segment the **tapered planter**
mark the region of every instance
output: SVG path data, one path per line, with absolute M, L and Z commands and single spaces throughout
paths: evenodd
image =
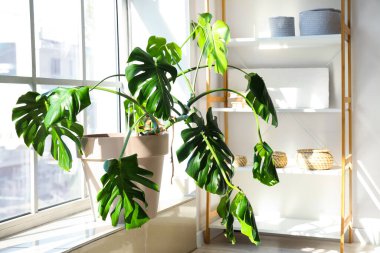
M 97 194 L 102 187 L 100 179 L 105 172 L 103 168 L 103 164 L 105 160 L 113 158 L 119 158 L 125 139 L 125 135 L 117 133 L 115 134 L 107 134 L 85 135 L 82 139 L 82 145 L 85 153 L 79 158 L 81 158 L 90 195 L 92 208 L 97 219 L 101 219 L 98 214 L 98 207 L 96 198 Z M 164 157 L 168 152 L 168 133 L 158 135 L 138 136 L 131 136 L 124 154 L 125 156 L 138 153 L 138 162 L 140 166 L 153 172 L 154 174 L 151 180 L 159 185 L 161 184 L 162 173 Z M 139 186 L 145 193 L 145 197 L 148 204 L 147 213 L 150 218 L 156 217 L 159 199 L 159 193 L 140 185 Z

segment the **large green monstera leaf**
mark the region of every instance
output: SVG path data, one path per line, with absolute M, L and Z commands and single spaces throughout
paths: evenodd
M 260 241 L 259 235 L 252 207 L 248 200 L 246 196 L 241 190 L 237 193 L 232 201 L 230 200 L 231 196 L 232 190 L 229 190 L 221 199 L 219 204 L 217 208 L 217 212 L 222 219 L 222 225 L 226 226 L 225 234 L 226 238 L 232 243 L 235 244 L 236 240 L 234 233 L 233 223 L 235 218 L 237 219 L 240 224 L 241 228 L 241 233 L 245 235 L 249 238 L 251 242 L 257 245 Z
M 158 192 L 158 185 L 147 178 L 153 176 L 152 172 L 139 167 L 138 162 L 137 155 L 135 154 L 119 159 L 113 159 L 107 160 L 104 164 L 104 168 L 106 172 L 101 179 L 104 188 L 98 193 L 97 198 L 99 205 L 99 212 L 103 220 L 105 220 L 112 207 L 113 209 L 110 214 L 114 227 L 117 223 L 122 210 L 124 210 L 125 229 L 130 229 L 140 227 L 149 220 L 149 218 L 141 204 L 147 205 L 144 192 L 136 184 L 140 184 Z M 116 206 L 112 206 L 113 202 Z
M 258 74 L 254 73 L 248 73 L 245 77 L 248 81 L 247 93 L 246 97 L 252 104 L 255 111 L 261 118 L 267 122 L 269 122 L 271 115 L 272 119 L 271 124 L 277 128 L 278 124 L 277 114 L 270 96 L 267 90 L 264 80 Z
M 157 117 L 165 120 L 169 119 L 172 106 L 173 106 L 173 99 L 170 93 L 171 89 L 171 85 L 169 79 L 174 82 L 177 76 L 177 70 L 164 59 L 158 59 L 154 58 L 149 54 L 140 48 L 135 48 L 131 53 L 128 60 L 128 63 L 134 63 L 127 66 L 125 73 L 127 79 L 130 92 L 134 95 L 138 92 L 137 100 L 142 104 L 146 104 L 147 111 Z
M 260 242 L 259 234 L 257 228 L 253 211 L 252 207 L 244 193 L 240 192 L 238 192 L 234 198 L 231 204 L 231 211 L 233 215 L 233 216 L 237 218 L 241 226 L 241 233 L 245 235 L 249 238 L 252 243 L 257 244 Z
M 223 197 L 222 196 L 218 205 L 217 210 L 218 215 L 222 218 L 222 220 L 221 224 L 225 226 L 227 228 L 226 229 L 224 233 L 225 237 L 233 244 L 237 243 L 236 242 L 236 238 L 235 238 L 233 225 L 234 221 L 234 216 L 231 210 L 231 203 L 230 199 L 232 191 L 231 189 L 227 191 L 227 192 Z
M 152 36 L 148 39 L 148 44 L 146 50 L 151 56 L 156 58 L 159 59 L 165 59 L 169 64 L 173 65 L 177 64 L 181 61 L 182 57 L 182 51 L 180 47 L 175 43 L 173 42 L 167 43 L 166 39 L 162 37 Z
M 262 183 L 269 186 L 273 186 L 279 182 L 279 180 L 276 169 L 273 162 L 272 156 L 273 152 L 269 145 L 265 142 L 261 143 L 257 143 L 255 147 L 254 150 L 255 151 L 254 156 L 253 177 L 257 179 Z
M 69 170 L 72 165 L 72 155 L 63 137 L 65 136 L 72 140 L 76 145 L 79 151 L 81 151 L 81 147 L 79 139 L 83 136 L 83 126 L 76 122 L 76 116 L 85 108 L 91 104 L 90 100 L 88 87 L 77 87 L 73 88 L 57 88 L 47 93 L 41 94 L 34 92 L 28 92 L 19 98 L 16 106 L 12 112 L 12 120 L 15 121 L 15 126 L 18 137 L 22 136 L 25 143 L 29 148 L 31 144 L 39 155 L 43 154 L 47 137 L 51 135 L 51 153 L 54 159 L 58 161 L 58 166 L 65 170 Z
M 186 170 L 187 174 L 193 178 L 199 187 L 204 188 L 209 192 L 221 195 L 226 194 L 228 187 L 226 180 L 230 181 L 230 179 L 233 175 L 233 172 L 231 164 L 233 161 L 233 155 L 225 143 L 223 135 L 218 127 L 216 119 L 212 114 L 211 108 L 208 109 L 207 116 L 207 124 L 205 124 L 202 118 L 195 113 L 189 116 L 186 123 L 191 123 L 195 126 L 182 131 L 181 134 L 184 143 L 177 151 L 177 156 L 180 163 L 190 156 Z
M 208 13 L 203 13 L 198 16 L 198 23 L 192 23 L 193 34 L 196 35 L 192 38 L 198 38 L 198 45 L 199 47 L 207 58 L 207 63 L 209 67 L 215 64 L 215 72 L 220 74 L 224 74 L 226 70 L 228 65 L 227 54 L 227 45 L 230 40 L 230 32 L 229 28 L 227 24 L 220 20 L 211 25 L 212 15 Z

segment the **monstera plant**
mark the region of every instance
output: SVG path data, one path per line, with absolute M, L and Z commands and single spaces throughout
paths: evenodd
M 233 164 L 234 156 L 226 142 L 210 107 L 204 117 L 195 106 L 196 102 L 212 92 L 230 92 L 242 97 L 250 108 L 258 126 L 260 117 L 266 122 L 276 127 L 278 123 L 275 109 L 262 78 L 257 73 L 248 73 L 227 63 L 227 46 L 230 40 L 230 29 L 224 22 L 219 20 L 212 24 L 212 14 L 206 13 L 199 15 L 197 22 L 192 22 L 191 34 L 181 46 L 173 42 L 168 43 L 165 38 L 154 36 L 150 37 L 145 50 L 137 47 L 130 53 L 124 75 L 128 83 L 127 91 L 114 91 L 101 86 L 103 80 L 93 87 L 85 86 L 56 88 L 42 94 L 35 92 L 28 92 L 19 98 L 13 112 L 12 116 L 18 136 L 22 138 L 27 146 L 31 146 L 41 156 L 49 139 L 51 156 L 57 161 L 60 168 L 70 170 L 72 163 L 72 155 L 66 142 L 74 141 L 79 153 L 82 148 L 80 141 L 83 135 L 83 127 L 77 120 L 77 115 L 91 105 L 90 92 L 97 90 L 113 93 L 124 100 L 125 113 L 128 120 L 127 137 L 133 132 L 142 135 L 157 135 L 171 127 L 178 122 L 185 122 L 186 128 L 180 133 L 184 143 L 176 152 L 179 162 L 187 161 L 186 171 L 199 187 L 209 192 L 221 196 L 217 210 L 226 228 L 226 236 L 231 242 L 235 242 L 233 223 L 236 218 L 241 225 L 241 232 L 255 244 L 260 241 L 252 206 L 243 191 L 233 182 L 234 170 Z M 150 219 L 144 211 L 145 195 L 137 184 L 143 185 L 151 189 L 158 190 L 157 184 L 149 179 L 151 172 L 139 166 L 137 154 L 125 157 L 107 160 L 104 164 L 103 189 L 98 193 L 99 209 L 100 214 L 104 219 L 110 214 L 114 225 L 122 214 L 127 229 L 139 227 Z M 243 94 L 231 89 L 220 88 L 197 94 L 196 89 L 197 76 L 199 69 L 208 67 L 213 68 L 216 73 L 223 74 L 230 68 L 239 69 L 247 81 L 247 91 Z M 253 160 L 252 177 L 271 187 L 279 181 L 272 159 L 272 149 L 262 138 L 259 127 L 257 127 L 259 140 L 253 149 Z M 182 47 L 192 41 L 196 42 L 200 50 L 199 60 L 196 66 L 186 70 L 181 69 Z M 179 78 L 184 78 L 190 94 L 189 101 L 182 101 L 171 93 L 171 88 Z M 192 71 L 195 77 L 191 83 L 189 75 Z M 116 206 L 110 205 L 116 201 Z

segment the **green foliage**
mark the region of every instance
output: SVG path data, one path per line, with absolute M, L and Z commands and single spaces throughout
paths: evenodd
M 222 222 L 221 222 L 226 228 L 224 235 L 232 244 L 236 244 L 236 238 L 235 238 L 233 225 L 234 221 L 234 217 L 232 212 L 231 211 L 231 206 L 230 199 L 232 191 L 232 189 L 228 190 L 226 194 L 221 198 L 217 208 L 217 211 L 218 215 L 222 218 Z
M 144 203 L 147 208 L 147 204 L 144 193 L 137 185 L 137 183 L 153 190 L 158 191 L 158 185 L 147 178 L 153 176 L 152 172 L 139 167 L 138 162 L 137 155 L 135 154 L 119 159 L 110 159 L 104 162 L 104 169 L 106 172 L 101 179 L 104 188 L 98 193 L 97 198 L 99 205 L 99 212 L 103 220 L 105 220 L 111 208 L 113 208 L 110 215 L 114 226 L 116 225 L 123 209 L 124 213 L 125 228 L 130 229 L 140 227 L 150 219 L 139 202 Z M 112 207 L 112 203 L 116 203 L 114 208 Z
M 255 244 L 259 244 L 260 240 L 257 228 L 253 211 L 252 207 L 249 202 L 247 198 L 243 192 L 238 192 L 232 202 L 231 205 L 230 211 L 231 211 L 234 217 L 236 217 L 239 222 L 241 226 L 241 233 L 245 235 L 249 238 L 251 242 Z
M 129 100 L 125 100 L 124 102 L 125 118 L 130 129 L 136 123 L 138 119 L 144 115 L 145 113 L 144 111 Z M 141 121 L 136 124 L 137 129 L 143 129 L 145 124 L 144 121 Z
M 180 163 L 190 156 L 189 161 L 188 159 L 186 173 L 194 179 L 199 187 L 203 188 L 212 193 L 222 195 L 226 193 L 228 188 L 226 180 L 230 181 L 230 179 L 233 175 L 233 171 L 231 165 L 234 158 L 233 155 L 227 146 L 224 141 L 224 137 L 217 124 L 216 117 L 213 116 L 211 108 L 209 108 L 206 118 L 208 122 L 205 124 L 203 119 L 198 114 L 194 113 L 189 116 L 186 123 L 192 123 L 195 127 L 190 127 L 182 131 L 181 134 L 184 143 L 177 151 L 177 156 Z
M 128 83 L 129 91 L 134 95 L 138 92 L 137 100 L 142 104 L 146 104 L 146 110 L 150 113 L 158 118 L 161 118 L 165 120 L 169 119 L 172 106 L 173 106 L 173 99 L 170 93 L 171 87 L 167 74 L 171 75 L 171 80 L 174 82 L 177 76 L 177 72 L 176 68 L 167 63 L 165 59 L 155 59 L 149 54 L 144 51 L 140 48 L 135 48 L 131 53 L 128 60 L 128 63 L 134 63 L 127 66 L 125 73 Z
M 257 229 L 252 208 L 247 198 L 240 188 L 232 184 L 234 170 L 232 164 L 234 157 L 225 142 L 224 138 L 210 107 L 207 112 L 206 122 L 193 106 L 196 101 L 210 93 L 220 91 L 227 91 L 227 89 L 218 89 L 196 94 L 195 83 L 191 84 L 186 75 L 190 72 L 199 70 L 202 58 L 205 57 L 209 67 L 214 67 L 216 73 L 224 74 L 228 67 L 227 54 L 227 45 L 230 40 L 229 27 L 220 19 L 211 25 L 212 15 L 208 13 L 199 14 L 198 22 L 191 22 L 191 34 L 185 42 L 192 38 L 197 41 L 202 53 L 197 67 L 182 71 L 179 63 L 182 58 L 182 51 L 180 46 L 173 42 L 168 43 L 164 37 L 150 36 L 146 50 L 137 47 L 130 53 L 125 74 L 131 95 L 104 88 L 97 85 L 91 88 L 110 92 L 125 98 L 124 107 L 130 130 L 136 130 L 140 134 L 152 134 L 162 131 L 162 126 L 169 127 L 184 120 L 188 127 L 180 133 L 184 143 L 177 151 L 177 157 L 180 162 L 188 159 L 186 171 L 195 181 L 198 186 L 210 192 L 222 196 L 217 210 L 226 228 L 225 236 L 233 243 L 236 241 L 233 227 L 234 218 L 241 224 L 241 232 L 249 237 L 252 243 L 258 244 L 260 240 Z M 72 157 L 66 141 L 69 140 L 75 143 L 81 153 L 81 144 L 80 139 L 83 135 L 83 128 L 76 120 L 78 114 L 91 104 L 88 87 L 76 87 L 74 88 L 58 88 L 46 93 L 29 92 L 20 97 L 12 114 L 18 136 L 22 138 L 27 146 L 32 145 L 39 155 L 43 154 L 47 140 L 51 137 L 50 152 L 61 168 L 68 170 L 72 167 Z M 157 191 L 158 185 L 151 181 L 152 172 L 139 167 L 136 154 L 118 159 L 109 159 L 104 164 L 105 175 L 100 179 L 104 187 L 98 194 L 99 212 L 104 220 L 110 214 L 114 226 L 122 215 L 126 229 L 140 227 L 149 220 L 145 210 L 147 204 L 143 190 L 139 189 L 138 184 Z M 248 81 L 246 100 L 251 107 L 260 117 L 274 126 L 278 125 L 277 115 L 263 79 L 255 73 L 250 73 L 245 76 Z M 279 182 L 278 176 L 272 160 L 272 150 L 262 139 L 259 131 L 260 142 L 255 146 L 253 176 L 264 184 L 272 186 Z M 179 76 L 185 76 L 192 97 L 187 103 L 172 96 L 171 87 Z M 149 131 L 145 129 L 146 124 L 153 126 Z M 161 126 L 156 120 L 165 120 Z M 171 116 L 172 112 L 177 113 L 176 117 Z M 233 191 L 237 192 L 232 201 Z M 176 66 L 182 72 L 177 73 Z
M 148 41 L 148 46 L 147 44 L 146 52 L 150 54 L 153 57 L 159 59 L 165 59 L 169 64 L 173 65 L 177 64 L 181 61 L 182 57 L 182 51 L 180 47 L 175 43 L 174 42 L 168 43 L 166 43 L 166 39 L 162 37 L 151 36 Z
M 42 156 L 44 150 L 47 137 L 51 135 L 51 153 L 54 159 L 58 161 L 58 166 L 67 171 L 72 167 L 72 155 L 62 136 L 65 136 L 72 140 L 76 145 L 81 153 L 81 146 L 79 138 L 83 137 L 83 126 L 76 122 L 76 116 L 85 108 L 91 104 L 89 96 L 89 91 L 88 87 L 76 87 L 74 88 L 57 88 L 47 93 L 41 94 L 34 92 L 28 92 L 19 98 L 16 106 L 12 112 L 12 119 L 15 123 L 16 132 L 19 137 L 23 137 L 25 143 L 28 147 L 32 145 L 37 153 Z
M 226 72 L 228 64 L 227 55 L 227 45 L 230 40 L 230 31 L 228 26 L 222 21 L 218 20 L 213 24 L 211 26 L 212 15 L 208 13 L 203 13 L 198 16 L 198 23 L 192 23 L 192 30 L 194 31 L 194 35 L 197 39 L 199 48 L 203 51 L 204 56 L 207 57 L 207 63 L 210 68 L 215 63 L 215 72 L 220 74 L 224 74 Z
M 246 97 L 251 103 L 256 113 L 263 119 L 268 123 L 271 115 L 272 115 L 272 125 L 276 127 L 278 126 L 278 121 L 276 111 L 270 96 L 266 88 L 264 81 L 258 74 L 254 73 L 248 73 L 245 77 L 248 81 L 247 93 Z
M 241 226 L 241 233 L 245 235 L 249 238 L 251 242 L 257 245 L 260 241 L 258 230 L 256 224 L 252 207 L 244 193 L 239 189 L 239 192 L 235 196 L 232 202 L 230 201 L 232 190 L 231 188 L 221 199 L 217 208 L 217 212 L 222 219 L 222 225 L 226 226 L 225 236 L 232 244 L 236 244 L 236 239 L 234 233 L 233 223 L 235 218 L 237 219 Z
M 259 143 L 255 145 L 254 152 L 255 150 L 254 156 L 253 177 L 257 179 L 262 183 L 269 186 L 273 186 L 279 182 L 279 180 L 276 169 L 273 162 L 272 156 L 273 152 L 272 150 L 268 144 L 264 142 L 265 143 Z

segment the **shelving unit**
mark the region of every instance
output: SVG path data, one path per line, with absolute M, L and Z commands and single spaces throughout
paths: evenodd
M 332 170 L 320 171 L 314 171 L 301 169 L 296 166 L 289 166 L 284 169 L 277 169 L 280 178 L 287 180 L 293 177 L 301 177 L 307 180 L 322 176 L 328 185 L 333 187 L 332 193 L 340 200 L 340 211 L 333 217 L 327 216 L 316 219 L 312 218 L 294 217 L 279 214 L 268 217 L 257 215 L 256 220 L 260 232 L 285 235 L 316 237 L 340 240 L 340 253 L 344 252 L 345 235 L 348 231 L 348 242 L 353 242 L 352 217 L 352 137 L 351 74 L 351 34 L 350 30 L 351 22 L 351 0 L 340 0 L 341 18 L 341 34 L 332 35 L 302 36 L 278 38 L 233 38 L 229 45 L 230 63 L 243 68 L 250 66 L 257 68 L 274 67 L 278 68 L 289 67 L 304 67 L 327 66 L 340 54 L 340 69 L 335 71 L 340 78 L 340 109 L 337 104 L 330 108 L 322 109 L 299 108 L 289 109 L 276 109 L 279 114 L 294 115 L 321 115 L 331 117 L 341 117 L 341 144 L 341 166 L 335 166 Z M 213 112 L 221 112 L 224 116 L 224 122 L 226 143 L 229 139 L 229 114 L 249 112 L 248 108 L 228 108 L 227 94 L 225 92 L 223 96 L 207 96 L 207 108 L 216 102 L 223 103 L 222 107 L 213 108 Z M 207 193 L 205 243 L 210 242 L 210 228 L 223 229 L 224 227 L 220 225 L 220 220 L 215 220 L 216 212 L 211 210 L 210 203 L 210 195 Z M 236 173 L 251 173 L 252 166 L 236 168 Z M 222 0 L 222 19 L 226 20 L 226 1 Z M 207 72 L 206 82 L 208 90 L 210 87 L 210 72 Z M 229 87 L 227 74 L 223 85 L 225 89 Z M 234 227 L 239 229 L 239 224 L 235 223 Z M 209 11 L 208 0 L 206 10 Z M 340 187 L 338 184 L 340 178 Z
M 255 216 L 257 226 L 261 234 L 262 233 L 284 235 L 311 237 L 329 239 L 338 239 L 340 236 L 339 227 L 340 229 L 340 223 L 335 219 L 328 218 L 315 220 L 301 219 L 292 218 L 274 217 L 269 217 Z M 216 222 L 212 223 L 210 227 L 214 229 L 224 229 L 224 227 L 221 223 L 221 219 L 218 219 Z M 234 228 L 240 229 L 240 224 L 236 220 L 234 223 Z
M 305 175 L 311 175 L 332 176 L 341 176 L 342 171 L 340 166 L 335 166 L 331 169 L 327 170 L 310 170 L 302 168 L 299 167 L 294 165 L 289 167 L 289 165 L 285 167 L 287 168 L 278 168 L 276 169 L 278 174 L 284 174 Z M 244 171 L 248 172 L 252 171 L 252 165 L 248 166 L 240 167 L 235 168 L 235 171 Z
M 299 48 L 322 47 L 324 48 L 329 47 L 334 47 L 338 52 L 340 49 L 340 34 L 332 34 L 330 35 L 306 36 L 277 37 L 273 38 L 232 38 L 229 44 L 229 48 L 242 47 L 253 47 L 259 49 L 282 49 Z
M 341 109 L 339 108 L 329 108 L 323 109 L 303 108 L 288 108 L 290 109 L 277 108 L 276 111 L 278 113 L 341 113 Z M 215 112 L 240 112 L 245 113 L 243 112 L 248 112 L 252 113 L 252 110 L 248 108 L 235 108 L 227 107 L 223 107 L 221 108 L 213 108 L 212 110 Z

